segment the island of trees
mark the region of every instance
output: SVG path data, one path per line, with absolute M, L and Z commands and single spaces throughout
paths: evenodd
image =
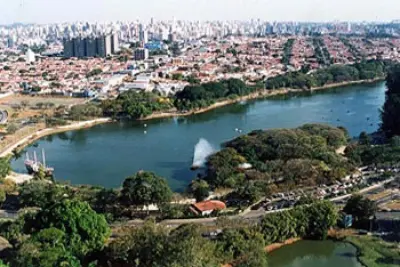
M 344 177 L 354 170 L 355 166 L 347 161 L 344 157 L 334 152 L 338 148 L 347 144 L 348 137 L 345 129 L 318 124 L 307 124 L 295 129 L 258 130 L 239 137 L 224 144 L 224 149 L 209 157 L 207 164 L 207 170 L 204 179 L 214 188 L 233 188 L 238 195 L 243 195 L 253 200 L 277 190 L 294 188 L 298 186 L 308 186 L 322 184 L 328 184 Z M 244 164 L 251 166 L 248 170 L 239 167 Z

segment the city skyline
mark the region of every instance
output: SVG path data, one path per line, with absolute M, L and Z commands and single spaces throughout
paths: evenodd
M 41 24 L 50 23 L 82 21 L 98 21 L 137 20 L 146 21 L 152 18 L 159 20 L 168 20 L 174 17 L 179 20 L 237 20 L 258 19 L 272 21 L 316 21 L 320 22 L 329 21 L 391 21 L 399 18 L 400 10 L 400 2 L 396 0 L 382 0 L 378 2 L 370 0 L 365 1 L 359 0 L 282 0 L 278 1 L 266 0 L 157 0 L 144 1 L 140 0 L 85 0 L 81 1 L 75 0 L 64 1 L 60 0 L 18 0 L 14 1 L 0 0 L 0 24 L 25 23 L 37 23 Z

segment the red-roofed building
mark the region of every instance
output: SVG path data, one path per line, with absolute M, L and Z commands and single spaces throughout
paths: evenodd
M 218 210 L 222 210 L 226 208 L 226 207 L 225 203 L 220 201 L 214 200 L 207 200 L 209 201 L 204 201 L 196 203 L 191 205 L 191 211 L 198 215 L 199 214 L 203 215 L 201 216 L 209 215 L 214 211 Z

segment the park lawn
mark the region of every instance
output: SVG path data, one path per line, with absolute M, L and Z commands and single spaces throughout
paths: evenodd
M 365 266 L 370 267 L 396 267 L 400 266 L 400 250 L 399 243 L 392 242 L 386 242 L 379 237 L 365 236 L 350 236 L 345 239 L 354 245 L 358 248 L 358 255 L 359 259 Z

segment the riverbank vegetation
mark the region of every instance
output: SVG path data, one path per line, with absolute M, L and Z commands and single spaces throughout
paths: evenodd
M 106 100 L 102 102 L 101 106 L 103 110 L 104 115 L 110 117 L 118 118 L 119 117 L 125 117 L 135 119 L 147 116 L 152 114 L 153 112 L 166 111 L 173 107 L 171 103 L 170 99 L 160 97 L 152 93 L 146 92 L 139 92 L 129 91 L 119 95 L 115 100 Z
M 387 242 L 382 239 L 378 237 L 366 236 L 348 236 L 345 240 L 351 243 L 357 247 L 358 251 L 358 258 L 364 266 L 371 267 L 394 267 L 400 265 L 400 255 L 399 248 L 400 244 L 395 242 Z
M 383 79 L 388 69 L 392 66 L 391 62 L 376 60 L 369 61 L 364 61 L 350 65 L 333 65 L 329 67 L 317 70 L 309 74 L 302 70 L 294 72 L 290 72 L 270 78 L 266 82 L 266 88 L 270 90 L 283 88 L 302 89 L 310 89 L 316 87 L 322 87 L 331 84 L 362 80 Z
M 187 86 L 181 91 L 176 94 L 174 103 L 175 107 L 179 110 L 194 110 L 199 108 L 203 108 L 209 106 L 219 100 L 230 98 L 236 98 L 239 96 L 243 96 L 255 91 L 255 88 L 247 86 L 244 82 L 238 79 L 229 79 L 218 82 L 214 82 L 206 83 L 199 85 L 193 85 Z

